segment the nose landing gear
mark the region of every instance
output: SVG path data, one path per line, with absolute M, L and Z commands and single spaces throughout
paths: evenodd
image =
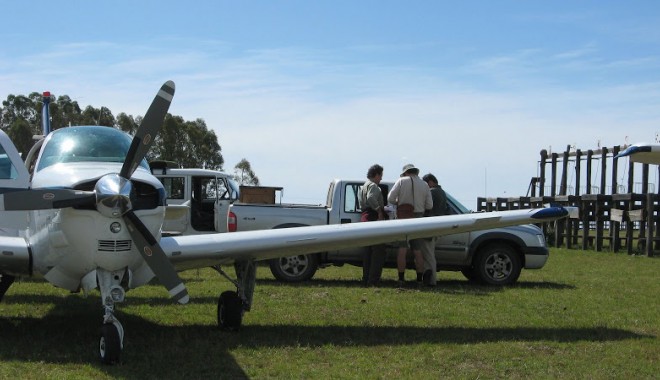
M 99 356 L 102 363 L 107 364 L 115 364 L 119 362 L 123 347 L 124 333 L 123 327 L 114 315 L 114 305 L 119 302 L 123 302 L 124 298 L 124 288 L 120 285 L 126 271 L 118 271 L 112 272 L 101 269 L 97 269 L 97 278 L 102 298 L 104 310 L 103 324 L 101 325 L 99 344 Z

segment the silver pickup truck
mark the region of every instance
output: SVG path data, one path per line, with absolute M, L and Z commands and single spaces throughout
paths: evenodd
M 443 236 L 437 239 L 435 250 L 437 261 L 437 270 L 461 271 L 466 278 L 493 285 L 504 285 L 516 282 L 522 269 L 540 269 L 547 261 L 549 252 L 542 230 L 534 225 L 524 225 Z M 361 213 L 358 200 L 360 189 L 364 181 L 333 180 L 330 185 L 325 206 L 290 204 L 260 204 L 234 203 L 230 205 L 227 221 L 228 225 L 228 232 L 359 222 Z M 290 282 L 302 281 L 311 279 L 318 269 L 330 265 L 339 265 L 349 264 L 361 266 L 365 247 L 357 247 L 352 249 L 294 256 L 271 260 L 269 264 L 273 274 L 278 280 Z M 471 212 L 447 192 L 449 209 L 452 214 L 462 214 Z M 396 250 L 392 246 L 387 251 L 386 267 L 396 267 Z M 381 182 L 380 186 L 385 198 L 393 183 Z

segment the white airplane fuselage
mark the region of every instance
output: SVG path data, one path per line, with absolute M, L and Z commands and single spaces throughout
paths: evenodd
M 82 287 L 86 290 L 94 285 L 94 275 L 88 284 L 82 283 L 84 277 L 101 268 L 110 272 L 129 270 L 131 278 L 130 287 L 136 287 L 149 281 L 154 276 L 134 246 L 126 224 L 120 216 L 115 218 L 106 216 L 94 209 L 64 208 L 60 209 L 38 210 L 28 212 L 28 226 L 24 236 L 29 242 L 32 252 L 34 274 L 42 276 L 54 285 L 73 291 Z M 32 188 L 71 188 L 83 182 L 92 181 L 110 173 L 117 173 L 121 167 L 120 163 L 77 162 L 55 164 L 35 173 L 32 182 Z M 164 217 L 165 207 L 160 205 L 152 209 L 142 209 L 135 212 L 152 234 L 158 239 Z M 133 175 L 133 180 L 146 183 L 160 191 L 164 191 L 161 182 L 145 169 L 140 166 Z M 110 230 L 114 223 L 115 230 Z

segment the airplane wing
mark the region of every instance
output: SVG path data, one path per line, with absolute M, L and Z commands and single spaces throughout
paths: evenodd
M 615 158 L 619 158 L 628 156 L 632 162 L 635 162 L 647 164 L 660 164 L 660 144 L 639 143 L 630 146 L 626 149 L 618 154 Z
M 279 257 L 327 251 L 428 237 L 445 235 L 514 225 L 547 222 L 563 218 L 569 215 L 568 209 L 560 207 L 551 207 L 542 209 L 517 210 L 397 220 L 315 226 L 190 236 L 164 237 L 159 241 L 162 248 L 178 270 L 183 270 L 220 264 L 229 264 L 238 260 L 264 260 Z

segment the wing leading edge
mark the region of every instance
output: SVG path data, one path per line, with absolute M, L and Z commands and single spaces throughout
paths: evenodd
M 615 158 L 619 158 L 628 156 L 632 162 L 635 162 L 649 164 L 660 164 L 660 144 L 652 144 L 640 143 L 638 144 L 634 144 L 618 154 Z
M 219 264 L 228 264 L 238 260 L 262 260 L 293 255 L 336 250 L 419 238 L 445 235 L 508 226 L 551 221 L 566 217 L 570 213 L 563 207 L 551 207 L 549 208 L 505 211 L 445 216 L 363 223 L 315 226 L 192 236 L 166 237 L 161 239 L 161 246 L 178 269 L 182 270 Z

